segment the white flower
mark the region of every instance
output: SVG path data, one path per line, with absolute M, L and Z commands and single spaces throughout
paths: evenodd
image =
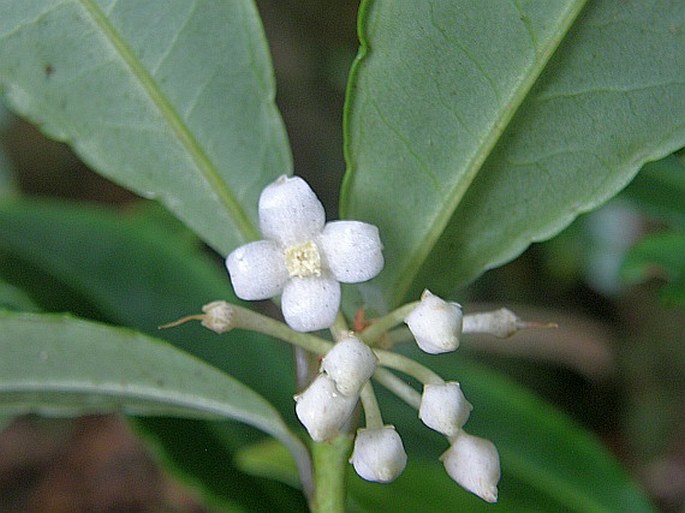
M 402 472 L 406 466 L 407 456 L 401 439 L 393 426 L 385 426 L 377 429 L 359 429 L 356 436 L 352 455 L 350 461 L 358 475 L 366 480 L 383 483 L 387 483 L 396 479 Z
M 423 351 L 432 354 L 436 354 L 455 350 L 459 344 L 459 337 L 462 331 L 463 312 L 461 306 L 456 303 L 449 303 L 425 290 L 421 297 L 421 301 L 404 320 L 415 338 L 418 345 Z
M 355 396 L 359 394 L 361 389 L 374 373 L 377 363 L 377 358 L 372 349 L 357 338 L 350 335 L 337 342 L 322 360 L 321 371 L 326 373 L 335 383 L 336 387 L 344 396 Z
M 472 405 L 467 401 L 458 382 L 449 382 L 441 384 L 426 384 L 424 387 L 419 410 L 419 417 L 425 425 L 449 437 L 456 435 L 466 422 L 472 409 Z
M 441 457 L 447 473 L 462 487 L 486 501 L 492 503 L 496 502 L 498 493 L 497 484 L 500 478 L 500 464 L 499 457 L 496 447 L 490 441 L 468 434 L 462 430 L 452 439 L 450 448 Z
M 340 283 L 354 283 L 366 281 L 377 275 L 383 267 L 382 246 L 376 226 L 357 221 L 336 221 L 325 224 L 325 213 L 322 205 L 307 183 L 300 178 L 282 176 L 263 190 L 259 202 L 260 228 L 265 240 L 252 242 L 238 248 L 228 255 L 226 263 L 236 295 L 244 300 L 263 300 L 282 294 L 281 305 L 284 317 L 289 326 L 298 331 L 311 331 L 331 327 L 340 306 Z
M 296 413 L 300 421 L 305 427 L 313 440 L 320 442 L 331 439 L 339 433 L 340 429 L 350 417 L 358 401 L 358 396 L 346 396 L 340 393 L 336 387 L 335 382 L 327 375 L 322 373 L 318 375 L 305 391 L 295 397 L 296 405 Z

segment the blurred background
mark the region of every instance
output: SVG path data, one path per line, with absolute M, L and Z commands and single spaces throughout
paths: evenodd
M 456 296 L 468 312 L 503 305 L 517 312 L 522 318 L 558 323 L 559 329 L 520 333 L 508 341 L 469 338 L 462 347 L 480 361 L 502 371 L 557 406 L 593 432 L 608 446 L 664 513 L 685 513 L 685 311 L 683 231 L 685 224 L 685 160 L 679 155 L 647 167 L 625 191 L 599 210 L 579 218 L 568 229 L 550 241 L 534 245 L 513 262 L 489 272 Z M 195 512 L 212 511 L 188 489 L 163 472 L 121 417 L 105 416 L 67 420 L 19 418 L 0 432 L 0 512 Z M 270 44 L 278 83 L 278 102 L 288 130 L 297 173 L 306 177 L 330 213 L 337 211 L 337 194 L 344 169 L 341 126 L 347 72 L 357 49 L 356 26 L 357 0 L 258 0 Z M 0 169 L 9 170 L 22 191 L 28 194 L 57 196 L 124 206 L 139 199 L 88 170 L 66 146 L 46 140 L 38 130 L 0 107 Z

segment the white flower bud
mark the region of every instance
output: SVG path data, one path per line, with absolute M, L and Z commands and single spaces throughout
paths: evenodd
M 419 411 L 419 417 L 425 425 L 449 437 L 456 435 L 466 422 L 472 409 L 472 405 L 467 401 L 458 382 L 449 382 L 441 384 L 428 384 L 424 386 Z
M 330 439 L 336 435 L 351 415 L 358 401 L 358 396 L 346 397 L 338 391 L 332 379 L 327 374 L 319 374 L 305 391 L 295 397 L 296 405 L 296 413 L 300 421 L 307 430 L 313 440 L 320 442 Z
M 406 466 L 407 456 L 401 439 L 393 426 L 384 426 L 383 428 L 371 429 L 359 429 L 356 436 L 352 455 L 350 461 L 358 475 L 366 480 L 375 482 L 388 483 L 396 479 L 402 472 Z
M 500 464 L 499 457 L 496 447 L 489 441 L 469 434 L 462 431 L 453 438 L 451 446 L 440 458 L 451 478 L 468 491 L 491 503 L 496 502 L 498 493 L 497 484 L 500 478 Z
M 435 354 L 453 351 L 458 347 L 462 328 L 463 313 L 460 305 L 456 303 L 449 303 L 425 290 L 422 295 L 420 304 L 406 317 L 405 321 L 416 340 L 419 347 L 425 352 Z
M 371 348 L 355 337 L 350 336 L 337 342 L 334 346 L 325 356 L 322 361 L 321 368 L 335 383 L 336 387 L 344 396 L 355 396 L 359 394 L 361 389 L 373 374 L 376 368 L 377 358 Z

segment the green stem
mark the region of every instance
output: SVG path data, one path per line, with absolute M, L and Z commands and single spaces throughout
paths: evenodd
M 381 350 L 375 350 L 376 355 L 378 356 L 380 365 L 398 370 L 415 378 L 423 384 L 441 384 L 445 382 L 441 377 L 430 369 L 424 366 L 416 361 L 397 353 Z
M 378 429 L 383 427 L 383 422 L 381 413 L 372 385 L 370 381 L 363 386 L 360 396 L 364 412 L 366 427 L 370 429 Z
M 310 504 L 311 513 L 344 513 L 346 493 L 345 480 L 349 456 L 352 445 L 352 437 L 347 434 L 341 434 L 331 441 L 320 443 L 312 443 L 312 452 L 314 471 L 315 488 L 314 495 Z
M 422 395 L 396 376 L 391 372 L 385 369 L 379 368 L 374 372 L 374 379 L 380 383 L 386 388 L 392 392 L 409 405 L 415 409 L 419 410 Z
M 346 320 L 344 316 L 341 311 L 339 311 L 333 324 L 330 328 L 331 335 L 335 341 L 338 341 L 345 337 L 349 332 L 349 328 Z
M 374 320 L 372 324 L 362 331 L 359 335 L 362 340 L 371 345 L 375 341 L 386 332 L 397 325 L 403 322 L 406 317 L 419 303 L 418 301 L 405 304 L 384 316 Z
M 332 343 L 316 336 L 295 331 L 283 323 L 265 315 L 260 314 L 252 310 L 231 304 L 234 314 L 234 318 L 235 328 L 253 331 L 271 336 L 292 344 L 313 353 L 320 354 L 324 354 L 332 348 Z

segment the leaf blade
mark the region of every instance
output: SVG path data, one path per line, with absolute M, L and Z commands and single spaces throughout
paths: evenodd
M 376 1 L 365 3 L 360 11 L 360 37 L 362 48 L 351 74 L 345 112 L 345 148 L 348 167 L 343 186 L 341 210 L 344 217 L 355 217 L 379 225 L 387 250 L 386 268 L 378 281 L 391 305 L 403 297 L 418 268 L 425 259 L 481 165 L 581 8 L 584 1 L 534 2 L 522 12 L 514 5 L 432 1 L 417 4 Z M 506 32 L 511 47 L 504 52 L 489 40 L 500 31 Z M 407 209 L 420 221 L 407 219 Z M 405 207 L 397 207 L 399 197 Z
M 1 312 L 0 317 L 1 330 L 0 339 L 0 409 L 3 415 L 34 413 L 69 416 L 95 412 L 123 410 L 132 415 L 164 415 L 217 420 L 238 420 L 258 428 L 284 442 L 298 458 L 307 457 L 304 445 L 290 432 L 274 408 L 259 395 L 224 373 L 160 341 L 132 331 L 59 315 Z
M 678 8 L 660 9 L 649 3 L 632 4 L 624 10 L 612 2 L 601 0 L 587 4 L 494 145 L 489 152 L 471 183 L 466 174 L 455 174 L 435 185 L 425 178 L 413 155 L 387 135 L 386 150 L 369 142 L 381 123 L 367 113 L 372 109 L 359 100 L 359 88 L 372 78 L 377 82 L 374 100 L 381 97 L 398 123 L 421 150 L 419 155 L 434 173 L 450 174 L 445 154 L 464 170 L 471 164 L 481 141 L 466 129 L 451 137 L 435 138 L 431 149 L 429 136 L 441 135 L 467 123 L 452 119 L 449 108 L 476 109 L 482 106 L 485 118 L 500 106 L 494 101 L 486 106 L 482 92 L 493 88 L 481 79 L 480 90 L 472 85 L 468 74 L 447 74 L 448 53 L 437 65 L 400 70 L 410 78 L 393 84 L 381 66 L 368 58 L 368 71 L 357 71 L 357 79 L 350 83 L 348 138 L 348 167 L 345 214 L 379 224 L 389 255 L 387 268 L 372 287 L 380 288 L 390 306 L 427 288 L 447 295 L 485 270 L 510 260 L 531 243 L 554 235 L 580 213 L 594 208 L 624 187 L 645 162 L 663 157 L 685 144 L 685 128 L 679 116 L 685 102 L 682 55 L 685 51 L 684 35 L 676 29 L 684 16 Z M 487 57 L 489 51 L 506 54 L 524 75 L 527 71 L 507 45 L 513 36 L 488 29 L 491 18 L 482 21 L 474 17 L 483 33 L 480 39 L 458 21 L 450 25 L 455 37 Z M 462 98 L 430 112 L 430 103 L 413 97 L 420 85 L 440 97 L 432 81 L 446 88 L 452 83 L 441 76 L 451 79 Z M 379 40 L 383 26 L 401 34 L 414 31 L 414 12 L 395 25 L 380 17 L 373 28 Z M 463 180 L 468 189 L 452 212 L 452 185 Z M 405 49 L 398 63 L 415 57 Z M 425 46 L 436 52 L 432 40 L 424 37 Z M 393 253 L 414 255 L 393 261 Z M 525 7 L 536 13 L 538 6 L 530 2 Z M 489 4 L 480 4 L 471 10 L 487 9 Z M 417 78 L 421 73 L 430 79 Z
M 251 1 L 220 3 L 203 1 L 154 4 L 84 0 L 57 3 L 47 0 L 36 0 L 19 4 L 5 4 L 0 13 L 0 82 L 13 109 L 38 122 L 52 137 L 69 142 L 94 169 L 145 196 L 158 198 L 222 254 L 257 235 L 255 204 L 262 187 L 278 175 L 291 173 L 292 164 L 283 126 L 274 103 L 275 89 L 266 45 L 256 9 Z
M 547 239 L 566 227 L 577 215 L 597 207 L 625 187 L 645 163 L 661 159 L 685 144 L 685 127 L 679 114 L 685 106 L 685 76 L 681 53 L 685 48 L 685 36 L 671 28 L 684 17 L 678 8 L 656 12 L 650 3 L 631 4 L 625 11 L 612 2 L 590 3 L 538 82 L 535 89 L 484 166 L 457 210 L 420 275 L 422 279 L 440 273 L 454 287 L 468 282 L 484 270 L 500 265 L 521 253 L 530 243 Z M 438 261 L 459 247 L 459 253 L 448 266 Z M 447 292 L 434 278 L 428 285 Z

